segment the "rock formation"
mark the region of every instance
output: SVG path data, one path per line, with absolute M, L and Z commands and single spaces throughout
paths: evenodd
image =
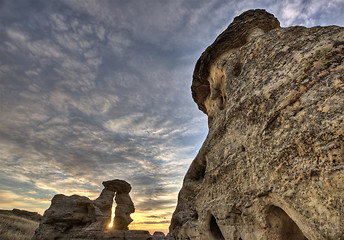
M 178 204 L 171 220 L 170 231 L 170 239 L 274 239 L 278 240 L 295 239 L 344 239 L 344 54 L 344 28 L 336 26 L 305 28 L 299 26 L 280 29 L 278 20 L 264 10 L 250 10 L 235 18 L 229 26 L 202 55 L 196 64 L 192 85 L 192 95 L 200 110 L 209 116 L 209 133 L 198 154 L 192 163 L 184 179 L 183 186 L 178 197 Z
M 118 230 L 128 230 L 128 225 L 133 221 L 130 216 L 131 213 L 134 213 L 135 210 L 134 205 L 129 195 L 131 188 L 130 184 L 122 180 L 114 180 L 103 182 L 104 188 L 101 194 L 94 202 L 97 207 L 101 210 L 102 214 L 99 218 L 104 218 L 100 222 L 105 222 L 105 226 L 108 226 L 111 220 L 109 222 L 109 218 L 111 218 L 111 212 L 113 201 L 114 196 L 116 192 L 115 200 L 117 205 L 115 211 L 114 224 L 114 228 Z
M 34 240 L 59 239 L 121 239 L 144 240 L 152 238 L 148 231 L 132 230 L 128 231 L 128 225 L 133 221 L 129 215 L 135 211 L 134 205 L 129 195 L 131 188 L 130 184 L 122 180 L 115 179 L 110 181 L 103 182 L 104 188 L 98 198 L 93 201 L 86 197 L 77 195 L 67 196 L 60 194 L 54 196 L 51 202 L 51 206 L 44 213 L 43 218 L 39 227 L 35 233 Z M 108 229 L 108 226 L 111 221 L 111 214 L 114 196 L 117 204 L 114 220 L 115 229 Z

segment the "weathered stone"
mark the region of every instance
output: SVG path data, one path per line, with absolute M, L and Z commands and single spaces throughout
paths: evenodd
M 115 211 L 114 224 L 114 228 L 120 230 L 127 230 L 129 225 L 133 220 L 130 216 L 131 213 L 134 213 L 135 209 L 132 201 L 128 193 L 117 193 L 115 199 L 117 205 Z
M 335 26 L 310 28 L 300 27 L 279 28 L 276 19 L 259 10 L 244 13 L 234 20 L 233 25 L 242 26 L 231 30 L 231 34 L 221 34 L 214 45 L 206 50 L 196 65 L 192 89 L 194 98 L 200 109 L 209 115 L 209 133 L 198 154 L 192 163 L 184 179 L 183 186 L 178 197 L 178 204 L 171 220 L 170 233 L 171 239 L 342 239 L 344 235 L 344 69 L 344 28 Z M 260 27 L 263 31 L 257 29 L 253 19 L 263 17 L 265 22 L 271 21 L 267 28 Z M 207 93 L 198 95 L 198 86 L 210 88 Z M 235 47 L 231 47 L 227 42 L 236 42 Z M 249 19 L 249 26 L 245 26 L 245 19 Z
M 105 230 L 109 225 L 111 221 L 111 216 L 113 203 L 113 199 L 116 193 L 112 191 L 105 188 L 106 189 L 103 189 L 99 197 L 93 202 L 95 206 L 96 211 L 95 212 L 96 221 L 89 226 L 88 225 L 87 230 Z
M 62 194 L 58 194 L 53 197 L 51 206 L 44 212 L 42 223 L 62 223 L 67 225 L 82 224 L 92 223 L 95 219 L 95 214 L 93 203 L 91 200 L 86 197 L 75 195 L 70 196 L 66 196 Z
M 263 34 L 275 28 L 279 28 L 280 24 L 278 20 L 271 14 L 263 10 L 250 10 L 235 18 L 225 31 L 219 35 L 213 44 L 206 49 L 206 50 L 197 61 L 193 75 L 192 90 L 192 95 L 194 100 L 198 105 L 199 109 L 205 113 L 211 118 L 213 117 L 213 112 L 210 106 L 207 106 L 209 96 L 213 101 L 216 97 L 220 102 L 219 107 L 225 104 L 226 99 L 224 83 L 222 79 L 225 75 L 221 74 L 220 76 L 215 73 L 216 76 L 211 76 L 210 71 L 214 62 L 224 54 L 239 48 L 245 44 L 253 37 L 257 35 Z M 237 66 L 236 72 L 240 73 L 240 66 Z
M 116 180 L 105 181 L 102 183 L 105 188 L 106 189 L 107 189 L 114 192 L 125 193 L 129 193 L 131 190 L 131 185 L 125 181 L 124 180 L 114 179 Z
M 122 180 L 114 180 L 103 182 L 104 188 L 97 199 L 93 201 L 86 197 L 75 195 L 71 196 L 67 196 L 60 194 L 54 196 L 52 200 L 51 205 L 45 212 L 41 223 L 39 227 L 36 231 L 33 239 L 39 240 L 48 239 L 137 239 L 142 239 L 146 240 L 151 235 L 146 231 L 129 231 L 125 232 L 117 230 L 128 230 L 128 225 L 133 221 L 129 215 L 135 211 L 134 205 L 129 195 L 131 188 L 130 184 Z M 107 229 L 111 220 L 111 215 L 114 195 L 116 194 L 115 200 L 117 204 L 114 221 L 115 229 Z
M 35 235 L 33 239 L 47 239 L 51 238 L 54 239 L 54 237 L 58 238 L 68 233 L 71 229 L 79 231 L 84 227 L 96 222 L 95 209 L 92 201 L 86 197 L 75 195 L 70 196 L 66 196 L 62 194 L 59 194 L 54 196 L 51 202 L 51 206 L 44 212 L 43 218 L 39 227 L 35 232 Z

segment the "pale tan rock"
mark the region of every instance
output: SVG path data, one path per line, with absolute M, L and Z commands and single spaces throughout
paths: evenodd
M 197 61 L 192 89 L 194 99 L 203 112 L 210 113 L 208 136 L 185 176 L 182 188 L 178 197 L 178 204 L 172 218 L 170 228 L 170 239 L 255 239 L 259 240 L 268 239 L 284 240 L 289 239 L 343 239 L 344 233 L 344 70 L 344 28 L 335 26 L 309 28 L 301 27 L 278 28 L 274 18 L 259 10 L 246 13 L 251 16 L 258 15 L 272 22 L 270 30 L 256 31 L 247 38 L 238 31 L 239 35 L 233 30 L 232 34 L 221 38 L 223 42 L 232 41 L 242 43 L 235 48 L 220 47 L 220 51 L 212 50 L 214 54 L 207 53 L 207 64 L 201 67 L 203 56 Z M 246 33 L 255 28 L 254 19 L 250 17 L 251 25 L 245 27 L 246 12 L 233 21 L 241 22 Z M 217 43 L 206 50 L 218 48 L 221 43 Z M 225 97 L 225 101 L 219 103 L 219 96 Z M 205 89 L 208 84 L 208 90 L 204 91 L 197 88 Z M 211 85 L 216 86 L 211 90 Z
M 211 67 L 218 58 L 232 50 L 237 49 L 244 45 L 251 39 L 280 26 L 279 22 L 272 14 L 268 13 L 264 10 L 250 10 L 235 18 L 234 20 L 224 32 L 218 36 L 214 43 L 206 49 L 206 50 L 197 61 L 193 75 L 192 90 L 192 95 L 195 102 L 197 103 L 200 110 L 209 115 L 209 110 L 211 117 L 213 116 L 212 109 L 206 106 L 207 98 L 211 95 L 212 100 L 217 99 L 223 103 L 227 100 L 226 99 L 223 79 L 224 75 L 218 76 L 214 76 L 210 73 Z M 241 68 L 239 65 L 234 67 L 234 74 L 240 74 Z

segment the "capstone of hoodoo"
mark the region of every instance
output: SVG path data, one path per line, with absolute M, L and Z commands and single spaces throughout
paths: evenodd
M 60 194 L 54 196 L 51 202 L 51 206 L 44 213 L 43 218 L 39 227 L 35 233 L 34 240 L 53 239 L 126 239 L 145 240 L 151 236 L 148 231 L 121 231 L 128 230 L 128 225 L 133 221 L 129 215 L 135 211 L 134 205 L 129 195 L 131 188 L 130 184 L 122 180 L 114 180 L 103 182 L 104 188 L 98 198 L 93 201 L 86 197 L 76 195 L 68 196 Z M 114 197 L 117 204 L 114 220 L 115 230 L 107 229 L 111 220 L 111 215 Z
M 178 199 L 178 203 L 172 218 L 169 233 L 171 239 L 254 239 L 258 240 L 269 239 L 279 240 L 296 239 L 343 239 L 344 231 L 344 28 L 335 26 L 307 28 L 297 26 L 280 29 L 278 20 L 264 10 L 251 10 L 235 18 L 233 22 L 202 55 L 196 64 L 192 86 L 192 95 L 199 108 L 209 116 L 209 133 L 199 152 L 187 172 Z

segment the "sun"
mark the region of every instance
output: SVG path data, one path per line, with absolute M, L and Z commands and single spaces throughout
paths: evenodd
M 109 229 L 113 228 L 113 219 L 112 219 L 108 226 Z

